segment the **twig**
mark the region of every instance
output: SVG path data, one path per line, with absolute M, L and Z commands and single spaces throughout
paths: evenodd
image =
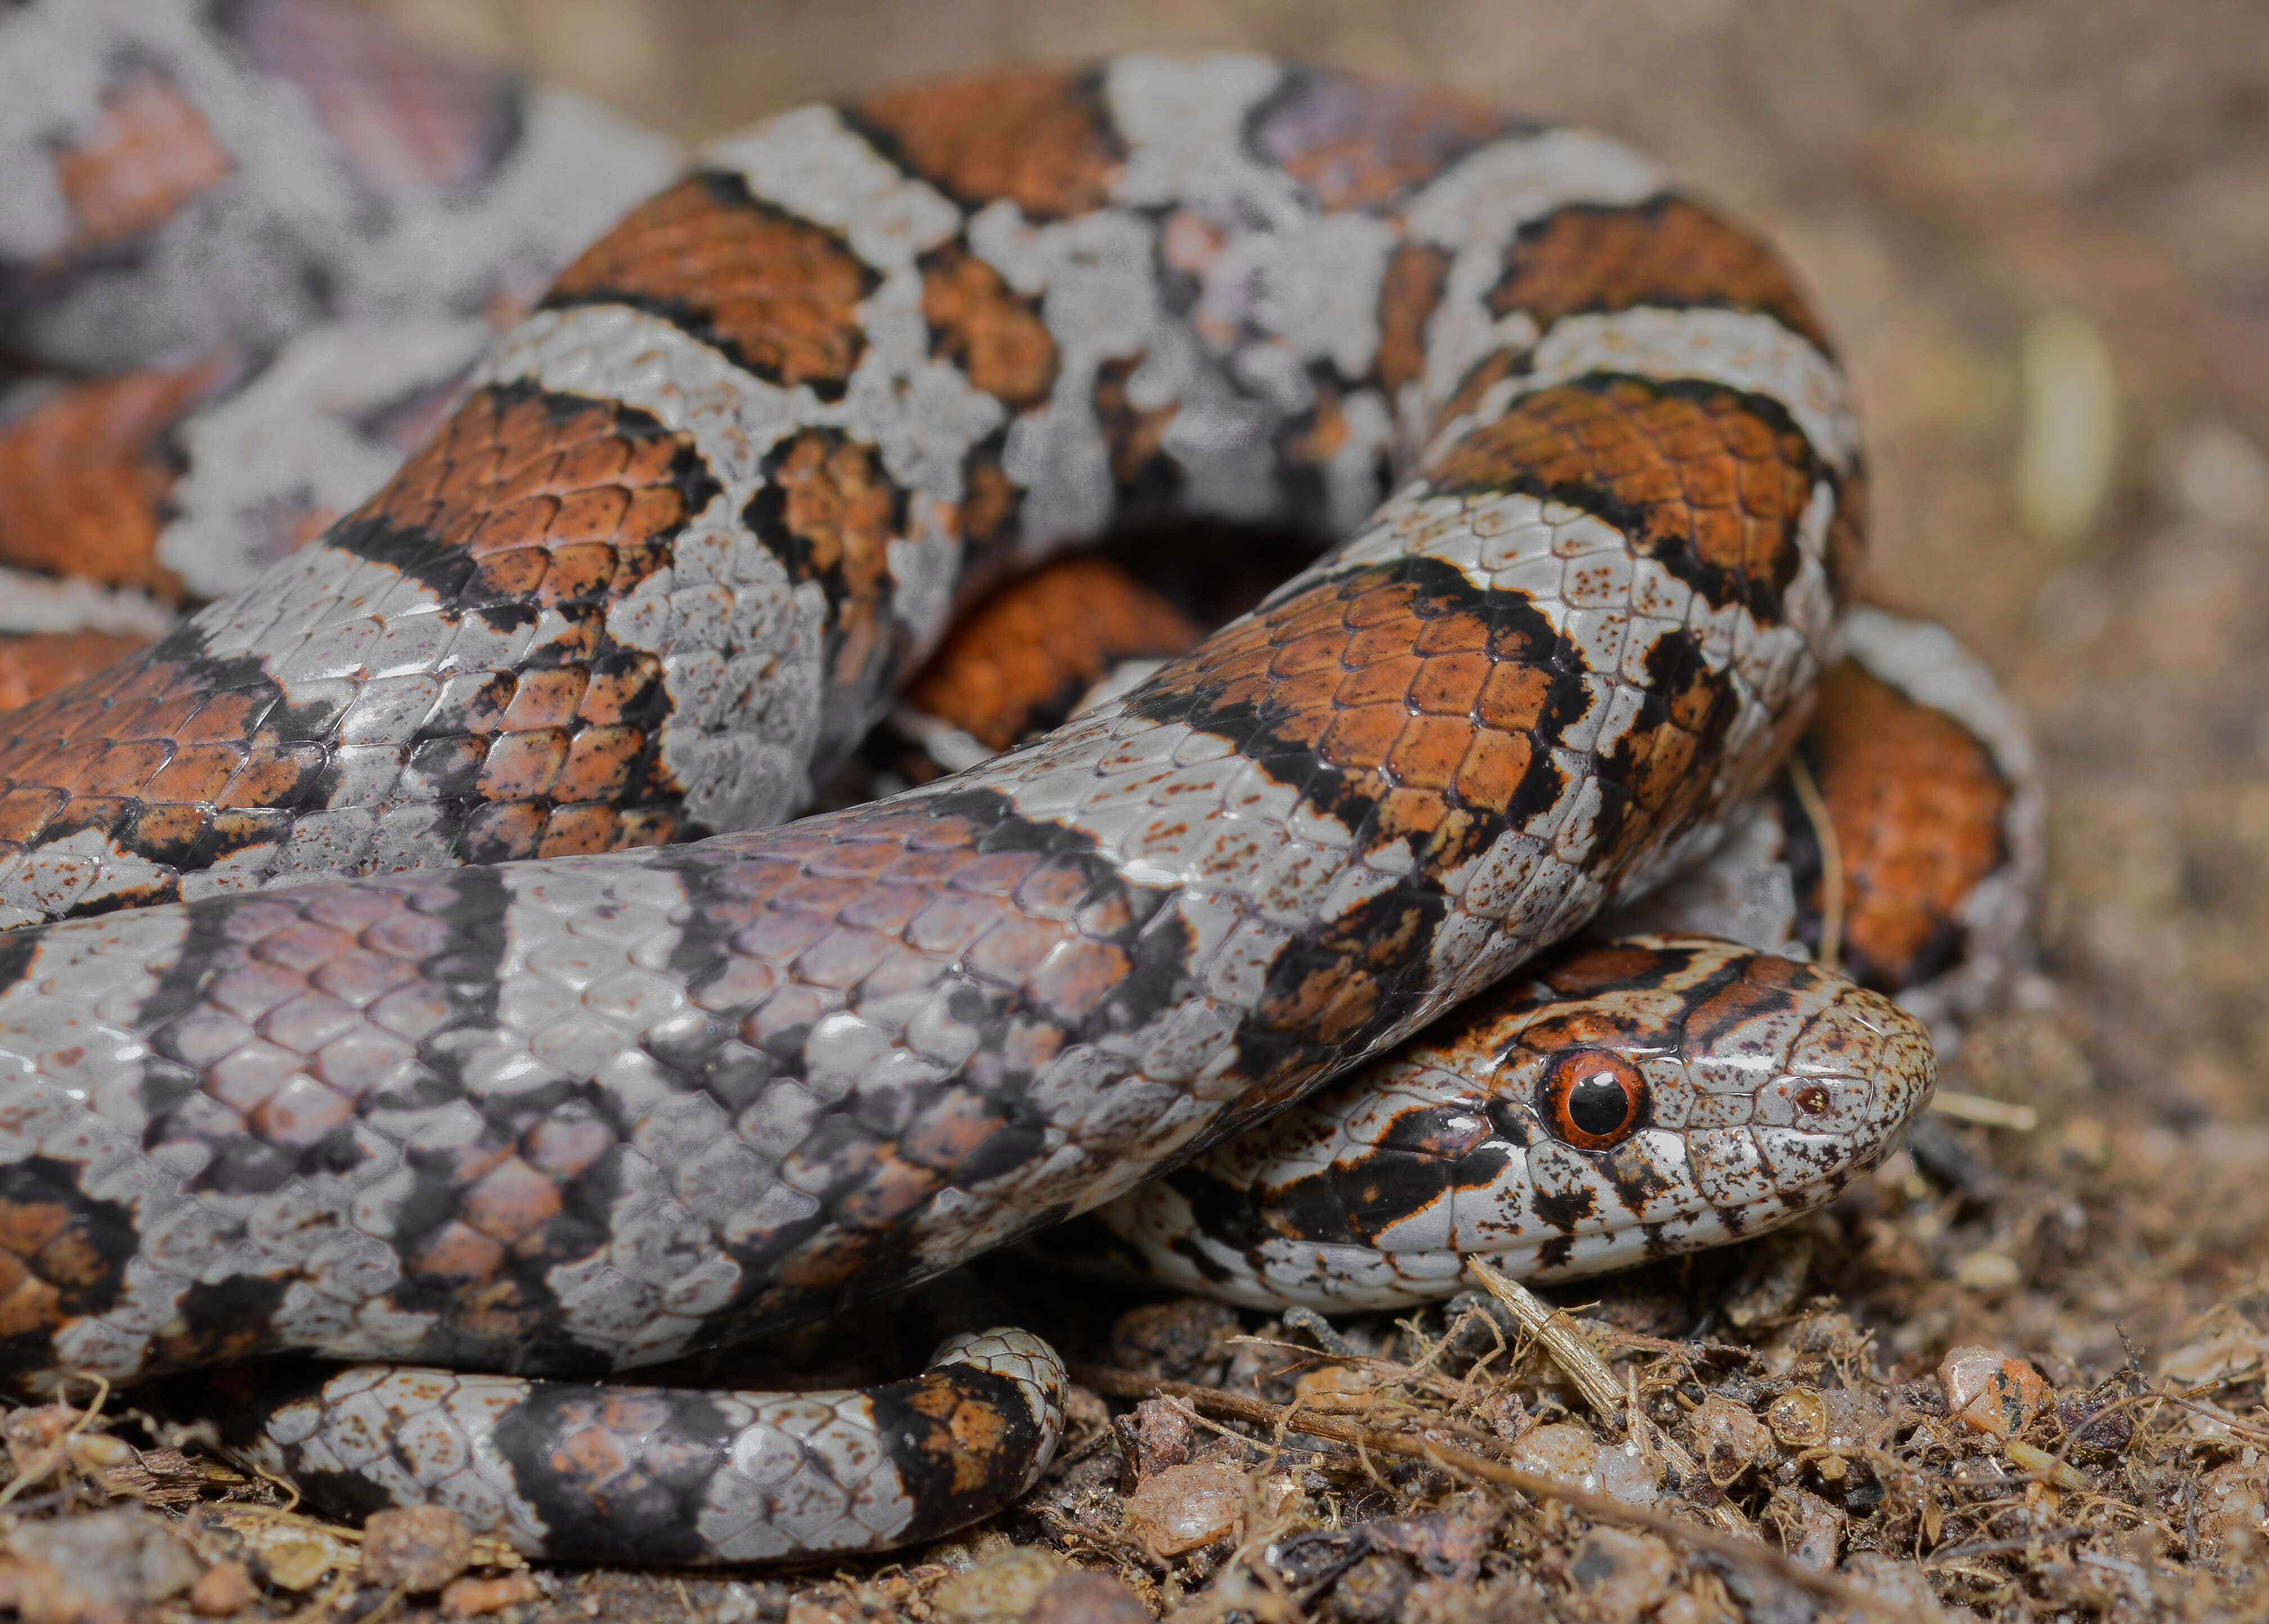
M 1596 1520 L 1639 1528 L 1667 1539 L 1733 1561 L 1763 1569 L 1776 1578 L 1827 1601 L 1903 1624 L 1922 1624 L 1914 1613 L 1881 1597 L 1867 1593 L 1827 1574 L 1814 1571 L 1768 1546 L 1634 1505 L 1423 1436 L 1377 1430 L 1338 1416 L 1307 1413 L 1201 1385 L 1152 1377 L 1135 1371 L 1074 1362 L 1068 1369 L 1073 1379 L 1099 1393 L 1129 1399 L 1166 1395 L 1253 1426 L 1281 1428 L 1345 1443 L 1364 1451 L 1420 1460 L 1448 1473 L 1482 1480 L 1541 1499 L 1555 1500 Z
M 1606 1425 L 1619 1429 L 1622 1425 L 1622 1394 L 1611 1371 L 1563 1310 L 1554 1310 L 1519 1283 L 1475 1256 L 1466 1259 L 1467 1272 L 1482 1283 L 1545 1348 Z

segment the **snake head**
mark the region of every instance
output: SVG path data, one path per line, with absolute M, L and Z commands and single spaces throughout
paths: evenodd
M 1711 937 L 1649 934 L 1573 947 L 1452 1013 L 1387 1060 L 1102 1210 L 1103 1219 L 1175 1283 L 1256 1306 L 1393 1307 L 1448 1296 L 1464 1285 L 1464 1258 L 1478 1254 L 1519 1277 L 1549 1280 L 1593 1273 L 1755 1234 L 1826 1202 L 1893 1150 L 1934 1089 L 1935 1065 L 1925 1028 L 1889 1000 L 1823 969 Z
M 1490 1188 L 1501 1202 L 1453 1201 L 1452 1244 L 1462 1251 L 1504 1250 L 1534 1278 L 1578 1275 L 1753 1234 L 1825 1202 L 1893 1150 L 1935 1086 L 1935 1064 L 1924 1026 L 1887 998 L 1816 966 L 1704 937 L 1659 934 L 1576 948 L 1485 1010 L 1425 1036 L 1406 1058 L 1487 1083 L 1489 1116 L 1507 1155 Z

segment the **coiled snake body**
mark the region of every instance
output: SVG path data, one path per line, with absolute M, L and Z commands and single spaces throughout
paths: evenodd
M 926 1376 L 881 1395 L 630 1395 L 520 1379 L 594 1377 L 817 1318 L 1115 1199 L 1388 1048 L 1704 850 L 1793 739 L 1859 555 L 1859 452 L 1839 372 L 1778 262 L 1622 146 L 1417 91 L 1244 56 L 1127 56 L 1088 73 L 1016 72 L 789 113 L 724 141 L 573 262 L 389 484 L 315 542 L 134 660 L 0 720 L 0 900 L 25 926 L 0 937 L 0 1342 L 26 1381 L 77 1369 L 122 1380 L 280 1347 L 510 1374 L 353 1373 L 280 1405 L 262 1448 L 358 1498 L 439 1498 L 535 1550 L 709 1561 L 892 1546 L 979 1515 L 1028 1482 L 1052 1448 L 1061 1372 L 1043 1344 L 1001 1331 L 957 1342 Z M 1167 512 L 1312 525 L 1347 537 L 1309 572 L 1122 696 L 998 758 L 878 802 L 781 824 L 872 723 L 969 585 L 1117 523 Z M 1796 1211 L 1805 1168 L 1866 1163 L 1930 1088 L 1927 1044 L 1887 1001 L 1819 977 L 1673 942 L 1659 1005 L 1754 982 L 1711 1018 L 1790 1118 L 1776 1149 L 1733 1123 L 1697 1209 L 1664 1073 L 1640 1155 L 1562 1140 L 1524 1232 L 1548 1266 L 1599 1266 L 1635 1251 L 1617 1202 L 1664 1248 L 1718 1239 L 1740 1201 Z M 1889 1082 L 1853 1081 L 1845 1036 L 1864 1029 Z

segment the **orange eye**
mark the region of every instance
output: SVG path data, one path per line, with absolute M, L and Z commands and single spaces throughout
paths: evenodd
M 1567 1143 L 1582 1149 L 1604 1149 L 1622 1141 L 1640 1122 L 1646 1096 L 1646 1083 L 1637 1070 L 1621 1057 L 1597 1051 L 1577 1051 L 1556 1061 L 1545 1082 L 1545 1113 L 1552 1131 Z

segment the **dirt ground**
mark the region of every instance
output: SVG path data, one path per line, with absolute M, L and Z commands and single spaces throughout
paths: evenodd
M 1038 1492 L 996 1525 L 891 1565 L 717 1578 L 497 1568 L 449 1592 L 451 1612 L 534 1620 L 1091 1620 L 1770 1621 L 1851 1616 L 2133 1619 L 2268 1616 L 2269 1087 L 2269 6 L 2246 0 L 1639 0 L 1578 8 L 1550 0 L 386 0 L 427 36 L 532 67 L 689 139 L 799 101 L 943 70 L 1156 45 L 1245 47 L 1453 85 L 1638 141 L 1774 235 L 1799 266 L 1844 350 L 1871 439 L 1877 595 L 1947 622 L 1992 662 L 2032 718 L 2050 788 L 2051 867 L 2038 972 L 1950 1059 L 1947 1086 L 2035 1108 L 2029 1130 L 1931 1120 L 1864 1191 L 1785 1236 L 1649 1273 L 1556 1292 L 1621 1390 L 1589 1399 L 1548 1351 L 1482 1310 L 1305 1327 L 1101 1291 L 1070 1294 L 1041 1316 L 1085 1367 L 1072 1445 Z M 138 1454 L 18 1412 L 7 1436 L 23 1479 L 0 1545 L 78 1538 L 83 1565 L 178 1576 L 119 1583 L 117 1610 L 279 1618 L 430 1617 L 434 1598 L 353 1571 L 353 1549 L 217 1476 L 190 1441 L 120 1425 Z M 16 1583 L 24 1615 L 96 1622 L 103 1614 Z M 198 1499 L 185 1567 L 150 1525 Z M 251 1583 L 186 1584 L 216 1560 Z M 1296 1398 L 1312 1433 L 1277 1427 Z

